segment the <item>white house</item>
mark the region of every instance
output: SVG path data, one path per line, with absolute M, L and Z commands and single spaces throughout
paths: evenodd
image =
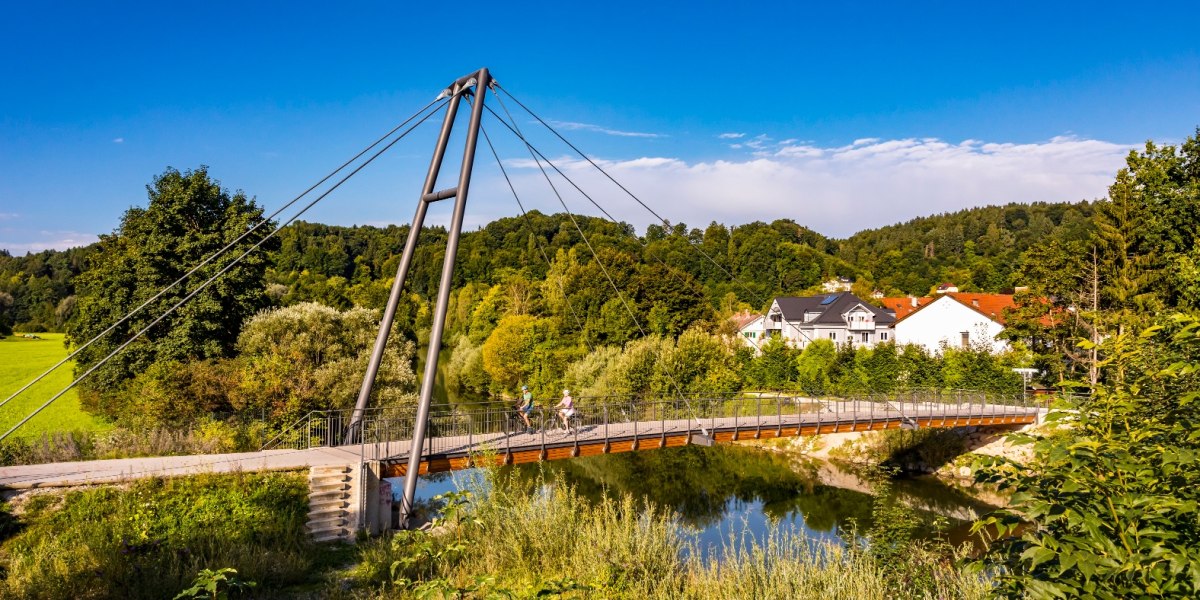
M 731 317 L 738 329 L 739 337 L 747 346 L 753 348 L 757 351 L 765 340 L 765 316 L 751 313 L 741 313 Z
M 837 277 L 822 283 L 822 292 L 829 293 L 846 292 L 850 291 L 854 282 L 850 279 L 846 277 Z
M 896 321 L 892 312 L 873 306 L 848 292 L 809 297 L 776 297 L 766 316 L 764 327 L 765 336 L 771 337 L 780 336 L 795 347 L 801 348 L 818 339 L 826 339 L 837 345 L 846 344 L 869 347 L 876 343 L 889 341 L 892 335 L 891 325 Z
M 917 299 L 895 299 L 905 301 L 912 300 L 912 309 L 901 315 L 894 325 L 896 343 L 919 345 L 934 353 L 939 352 L 943 346 L 952 347 L 988 347 L 993 354 L 1008 350 L 1008 343 L 996 338 L 1004 329 L 1003 309 L 1015 306 L 1012 295 L 960 293 L 949 292 L 932 299 L 924 299 L 918 304 Z

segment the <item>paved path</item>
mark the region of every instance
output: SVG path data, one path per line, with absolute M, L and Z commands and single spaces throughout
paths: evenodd
M 213 472 L 305 469 L 312 466 L 347 465 L 364 460 L 407 460 L 411 444 L 407 440 L 386 443 L 293 450 L 270 450 L 246 453 L 155 457 L 38 464 L 0 468 L 0 488 L 30 488 L 109 483 L 154 476 L 171 476 Z M 914 419 L 940 419 L 928 426 L 952 427 L 968 423 L 968 419 L 1036 416 L 1037 409 L 995 405 L 907 404 L 903 413 L 881 404 L 845 402 L 826 403 L 824 411 L 786 415 L 752 415 L 701 420 L 705 430 L 751 432 L 760 429 L 834 424 L 909 422 Z M 668 420 L 603 424 L 585 416 L 583 425 L 573 432 L 559 430 L 465 435 L 430 438 L 425 455 L 459 456 L 487 449 L 513 451 L 563 446 L 608 439 L 614 441 L 674 433 L 701 432 L 700 424 L 695 420 Z

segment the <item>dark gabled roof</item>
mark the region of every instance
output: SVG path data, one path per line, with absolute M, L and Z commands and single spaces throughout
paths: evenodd
M 821 301 L 825 300 L 828 295 L 808 297 L 776 297 L 775 302 L 779 307 L 784 319 L 790 321 L 803 321 L 804 314 L 807 312 L 819 312 L 825 309 L 819 305 Z
M 873 313 L 876 325 L 889 325 L 895 321 L 894 313 L 871 305 L 849 292 L 839 293 L 808 297 L 776 297 L 775 302 L 779 307 L 784 319 L 802 323 L 805 312 L 815 312 L 820 313 L 816 318 L 808 322 L 812 324 L 844 324 L 843 314 L 860 305 Z

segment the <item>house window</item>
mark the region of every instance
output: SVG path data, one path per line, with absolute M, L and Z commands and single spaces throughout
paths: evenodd
M 961 344 L 963 348 L 967 348 L 970 344 L 969 336 L 969 332 L 961 332 Z
M 836 341 L 837 337 L 837 336 L 836 332 L 830 332 L 829 336 L 829 340 Z
M 886 332 L 880 332 L 880 340 L 885 342 L 888 338 L 888 333 Z
M 861 342 L 866 343 L 870 342 L 870 333 L 864 331 L 861 335 Z

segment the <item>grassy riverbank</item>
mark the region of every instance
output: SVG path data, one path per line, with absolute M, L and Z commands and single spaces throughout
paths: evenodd
M 203 475 L 183 478 L 141 480 L 124 488 L 102 487 L 65 492 L 45 491 L 22 498 L 19 512 L 9 506 L 0 517 L 0 563 L 0 597 L 57 599 L 116 598 L 171 598 L 189 585 L 202 568 L 236 567 L 241 578 L 258 582 L 260 590 L 276 590 L 309 582 L 327 551 L 308 543 L 302 530 L 307 510 L 307 484 L 302 473 Z

